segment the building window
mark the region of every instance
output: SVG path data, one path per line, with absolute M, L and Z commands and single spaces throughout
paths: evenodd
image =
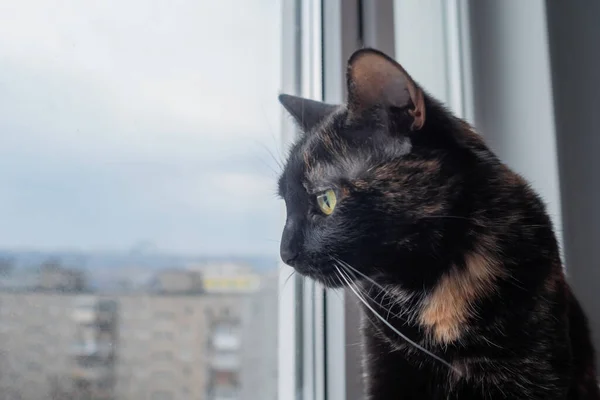
M 164 331 L 160 331 L 158 332 L 154 332 L 153 334 L 153 338 L 156 340 L 166 340 L 170 341 L 173 340 L 174 337 L 173 332 Z
M 157 392 L 153 392 L 151 396 L 151 400 L 170 400 L 174 399 L 174 394 L 173 396 L 172 392 L 164 391 L 155 391 Z
M 152 353 L 151 358 L 156 361 L 168 361 L 173 359 L 173 353 L 169 351 L 162 351 L 160 352 L 156 352 Z
M 173 320 L 175 316 L 174 312 L 170 311 L 158 311 L 154 313 L 154 317 L 157 319 L 169 320 Z

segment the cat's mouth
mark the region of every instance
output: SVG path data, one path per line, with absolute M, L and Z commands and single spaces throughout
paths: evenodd
M 338 288 L 351 285 L 356 279 L 356 273 L 338 261 L 332 260 L 321 264 L 297 263 L 292 266 L 296 272 L 303 276 L 314 280 L 330 288 Z

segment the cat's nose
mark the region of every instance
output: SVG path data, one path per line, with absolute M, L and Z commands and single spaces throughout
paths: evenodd
M 299 257 L 302 239 L 302 231 L 299 226 L 298 221 L 292 218 L 288 218 L 285 225 L 280 244 L 280 255 L 283 262 L 293 267 Z
M 298 258 L 298 252 L 293 250 L 289 247 L 282 247 L 280 250 L 280 255 L 283 262 L 291 266 L 293 266 L 294 261 Z

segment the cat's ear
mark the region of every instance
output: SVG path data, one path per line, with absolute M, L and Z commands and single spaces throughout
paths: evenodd
M 279 101 L 284 107 L 294 118 L 297 123 L 304 132 L 308 132 L 310 131 L 338 108 L 338 106 L 325 103 L 300 97 L 284 94 L 279 94 Z
M 395 107 L 402 108 L 409 107 L 409 112 L 413 119 L 411 130 L 421 129 L 425 122 L 425 101 L 423 92 L 402 66 L 383 53 L 373 49 L 362 49 L 355 52 L 349 59 L 347 71 L 348 99 L 348 109 L 352 112 L 358 114 L 375 106 Z

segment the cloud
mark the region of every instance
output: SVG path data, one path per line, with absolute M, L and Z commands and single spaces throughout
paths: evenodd
M 0 201 L 0 216 L 6 229 L 0 235 L 0 246 L 57 248 L 65 247 L 122 249 L 147 238 L 164 250 L 187 252 L 263 253 L 275 251 L 274 236 L 278 236 L 279 204 L 273 195 L 277 168 L 278 138 L 280 110 L 276 100 L 280 77 L 279 6 L 276 0 L 235 1 L 201 2 L 189 0 L 147 2 L 131 0 L 115 3 L 69 0 L 58 5 L 39 0 L 25 0 L 0 6 L 0 120 L 0 185 L 3 195 Z

